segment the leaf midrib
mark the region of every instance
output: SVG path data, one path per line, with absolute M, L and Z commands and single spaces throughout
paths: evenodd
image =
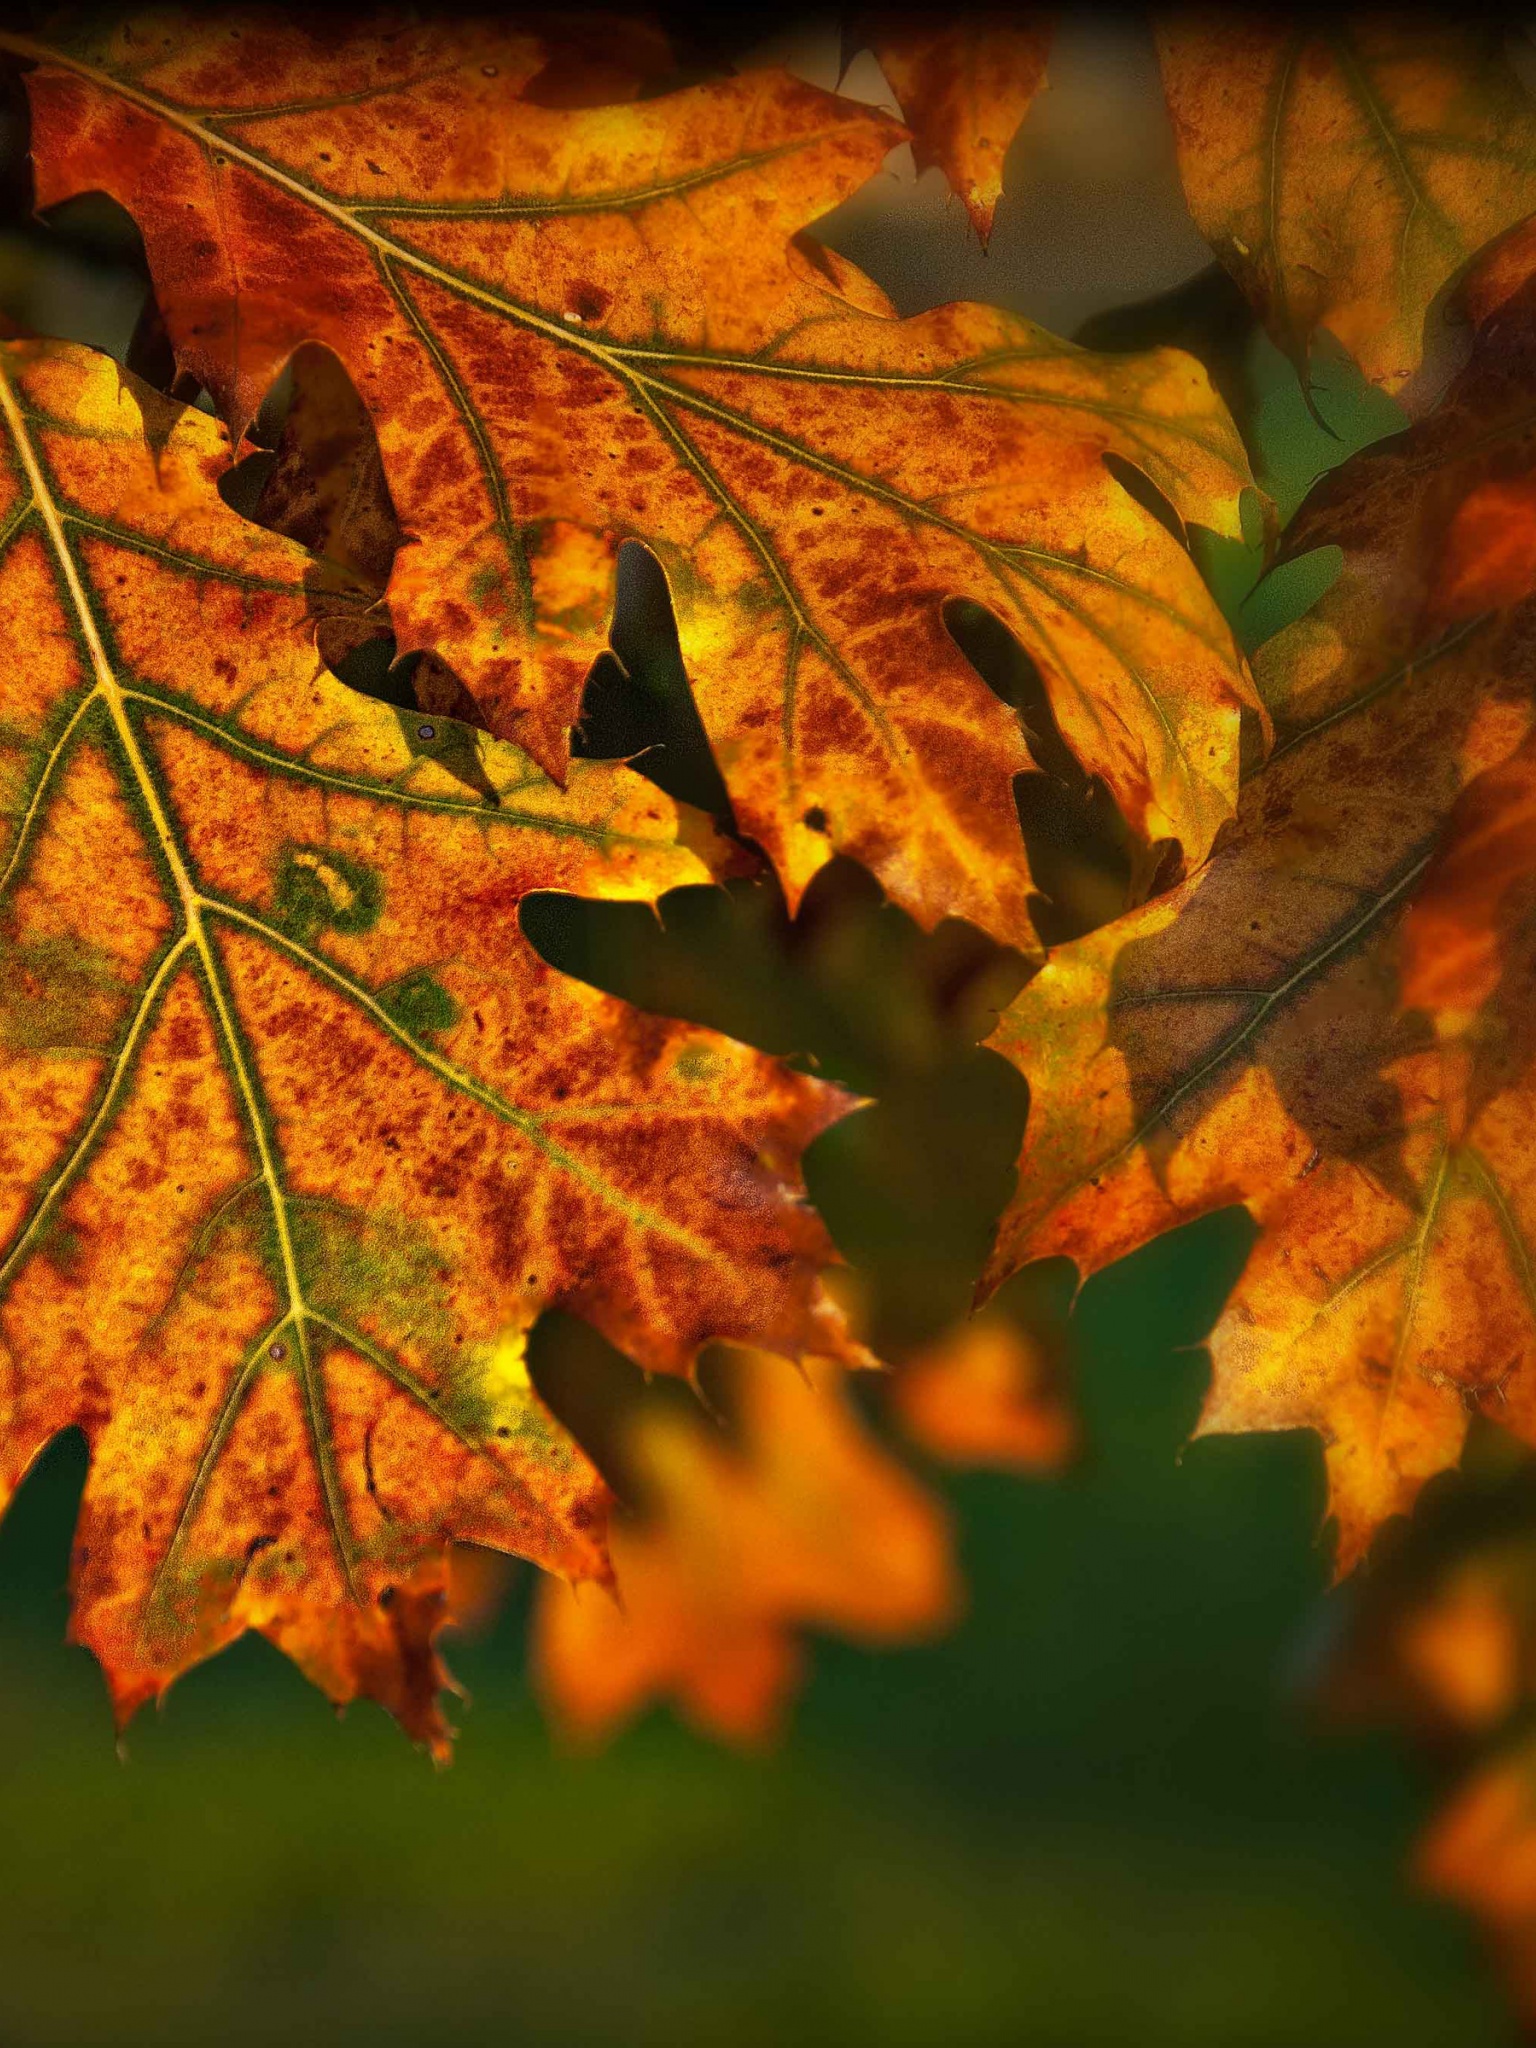
M 258 917 L 211 895 L 198 885 L 127 706 L 138 699 L 173 715 L 177 707 L 119 683 L 67 535 L 68 516 L 61 508 L 6 368 L 0 364 L 0 411 L 30 486 L 31 505 L 43 527 L 87 658 L 90 680 L 44 764 L 0 885 L 9 885 L 43 805 L 56 767 L 93 707 L 103 705 L 119 753 L 152 829 L 155 850 L 180 908 L 180 928 L 155 963 L 112 1059 L 101 1096 L 0 1264 L 0 1292 L 6 1288 L 115 1114 L 152 1016 L 186 958 L 193 957 L 259 1170 L 276 1237 L 285 1305 L 279 1327 L 293 1327 L 308 1433 L 327 1509 L 329 1532 L 350 1596 L 358 1599 L 354 1546 L 337 1473 L 323 1386 L 310 1346 L 310 1326 L 335 1328 L 306 1298 L 266 1103 L 235 1018 L 234 1000 L 206 925 L 210 917 L 241 925 L 325 978 L 447 1084 L 491 1109 L 547 1158 L 633 1222 L 680 1244 L 696 1258 L 710 1250 L 669 1219 L 652 1216 L 541 1129 L 538 1119 L 478 1084 L 410 1034 L 359 984 Z M 254 1378 L 259 1345 L 235 1374 L 219 1424 L 223 1441 Z M 171 1539 L 179 1545 L 206 1479 L 207 1446 Z M 427 1398 L 404 1368 L 389 1375 L 425 1402 Z M 157 1589 L 172 1555 L 168 1548 L 154 1579 Z M 374 798 L 391 795 L 365 785 L 361 793 Z M 302 764 L 283 763 L 292 773 L 309 774 Z M 440 1405 L 427 1402 L 429 1412 L 443 1421 Z
M 642 386 L 652 388 L 651 407 L 666 400 L 712 414 L 735 433 L 770 445 L 787 458 L 822 470 L 851 489 L 886 503 L 900 515 L 945 529 L 988 561 L 1017 552 L 948 519 L 934 509 L 789 438 L 774 434 L 743 414 L 681 384 L 647 374 L 641 362 L 667 359 L 652 352 L 601 340 L 563 322 L 556 321 L 374 229 L 353 210 L 191 114 L 94 66 L 55 50 L 33 38 L 0 31 L 0 46 L 83 77 L 102 91 L 136 105 L 184 133 L 204 150 L 217 150 L 329 217 L 344 232 L 371 245 L 387 279 L 389 263 L 398 262 L 452 292 L 473 300 L 567 348 L 588 355 L 640 398 Z M 1131 681 L 1151 707 L 1186 774 L 1199 779 L 1173 732 L 1168 713 L 1144 676 L 1128 668 Z M 800 366 L 780 366 L 757 358 L 706 358 L 712 367 L 761 374 L 795 374 Z M 879 718 L 875 728 L 905 779 L 913 778 L 908 753 Z M 945 382 L 946 391 L 998 398 L 996 387 Z M 1084 565 L 1044 549 L 1032 552 L 1064 571 L 1081 571 Z M 782 592 L 790 581 L 775 551 L 765 565 Z M 1098 573 L 1133 601 L 1146 601 L 1136 588 L 1104 572 Z M 716 478 L 715 496 L 735 508 L 735 496 Z M 806 609 L 797 596 L 791 612 L 803 632 Z M 761 559 L 764 544 L 753 521 L 749 540 Z M 846 687 L 850 673 L 841 662 L 835 666 Z M 868 709 L 867 693 L 861 689 L 855 698 Z M 514 573 L 518 572 L 518 549 L 512 549 Z

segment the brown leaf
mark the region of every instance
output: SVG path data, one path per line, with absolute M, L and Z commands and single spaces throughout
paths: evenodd
M 706 824 L 621 767 L 577 763 L 563 793 L 508 743 L 356 695 L 318 667 L 303 641 L 313 608 L 361 601 L 337 570 L 235 515 L 217 495 L 228 446 L 214 421 L 156 397 L 104 358 L 64 344 L 6 344 L 0 376 L 0 1502 L 54 1432 L 79 1424 L 92 1450 L 74 1561 L 74 1633 L 100 1656 L 121 1715 L 248 1626 L 272 1635 L 338 1698 L 373 1692 L 434 1747 L 443 1547 L 454 1538 L 517 1552 L 568 1576 L 603 1576 L 606 1488 L 531 1389 L 523 1335 L 546 1303 L 577 1309 L 649 1367 L 682 1373 L 716 1336 L 857 1356 L 816 1276 L 831 1247 L 803 1198 L 798 1155 L 848 1099 L 712 1032 L 647 1016 L 547 968 L 520 932 L 517 906 L 534 889 L 643 901 L 709 876 L 720 848 Z
M 1106 782 L 1137 835 L 1201 856 L 1234 802 L 1240 712 L 1254 700 L 1241 656 L 1186 552 L 1104 467 L 1110 454 L 1141 468 L 1183 518 L 1234 535 L 1248 466 L 1229 418 L 1197 364 L 1174 351 L 1095 358 L 1001 312 L 952 306 L 900 323 L 856 305 L 792 241 L 875 170 L 897 133 L 885 119 L 776 73 L 755 73 L 596 113 L 544 110 L 517 97 L 542 60 L 535 41 L 483 26 L 331 38 L 268 33 L 253 68 L 240 14 L 214 27 L 112 35 L 55 52 L 12 35 L 0 41 L 44 60 L 29 76 L 40 204 L 88 187 L 111 191 L 138 220 L 177 354 L 239 428 L 292 352 L 307 340 L 332 348 L 369 406 L 406 543 L 395 557 L 387 598 L 401 652 L 432 648 L 470 692 L 482 720 L 561 774 L 586 675 L 607 641 L 617 546 L 641 539 L 665 569 L 703 719 L 742 827 L 776 862 L 792 904 L 835 850 L 860 858 L 925 925 L 956 914 L 1029 949 L 1029 889 L 1011 783 L 1031 762 L 1017 719 L 985 686 L 944 629 L 945 601 L 966 596 L 991 606 L 1040 664 L 1067 743 Z
M 617 1602 L 596 1588 L 544 1587 L 535 1619 L 534 1652 L 538 1686 L 551 1717 L 573 1740 L 600 1742 L 653 1698 L 670 1697 L 689 1721 L 717 1739 L 754 1746 L 775 1734 L 802 1669 L 798 1632 L 811 1627 L 875 1644 L 925 1638 L 951 1621 L 959 1602 L 945 1521 L 937 1504 L 863 1431 L 829 1361 L 810 1360 L 802 1375 L 763 1353 L 738 1359 L 741 1437 L 733 1445 L 700 1415 L 641 1414 L 629 1448 L 648 1495 L 646 1513 L 615 1517 L 611 1532 Z
M 1314 332 L 1324 326 L 1353 354 L 1370 381 L 1401 395 L 1424 361 L 1425 321 L 1438 294 L 1480 249 L 1536 209 L 1536 112 L 1505 52 L 1503 26 L 1493 20 L 1435 21 L 1399 14 L 1235 20 L 1230 14 L 1190 10 L 1167 14 L 1157 34 L 1184 188 L 1195 220 L 1304 378 Z
M 989 239 L 1002 190 L 1005 155 L 1035 96 L 1045 83 L 1046 64 L 1055 24 L 1052 16 L 966 10 L 956 19 L 942 23 L 931 14 L 908 16 L 894 10 L 870 16 L 860 31 L 871 47 L 911 132 L 918 171 L 936 165 L 963 202 L 983 245 Z

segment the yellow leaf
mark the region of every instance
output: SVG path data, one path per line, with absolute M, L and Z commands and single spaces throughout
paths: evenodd
M 1260 650 L 1258 676 L 1276 718 L 1278 741 L 1207 867 L 1174 891 L 1057 954 L 1005 1013 L 990 1043 L 1022 1069 L 1032 1089 L 1017 1195 L 999 1230 L 990 1283 L 1028 1259 L 1065 1253 L 1088 1273 L 1171 1227 L 1225 1204 L 1245 1203 L 1264 1229 L 1212 1341 L 1214 1376 L 1201 1431 L 1315 1427 L 1323 1436 L 1344 1569 L 1385 1517 L 1406 1510 L 1423 1481 L 1458 1458 L 1472 1406 L 1536 1442 L 1536 1087 L 1516 1004 L 1486 1038 L 1469 1093 L 1400 998 L 1401 927 L 1463 788 L 1514 752 L 1531 727 L 1536 605 L 1447 619 L 1444 553 L 1462 507 L 1489 479 L 1536 472 L 1529 394 L 1530 306 L 1520 331 L 1493 332 L 1439 412 L 1385 448 L 1357 457 L 1316 492 L 1291 532 L 1292 551 L 1338 546 L 1343 573 L 1315 610 Z

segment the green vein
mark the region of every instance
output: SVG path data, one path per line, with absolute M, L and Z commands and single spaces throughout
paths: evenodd
M 599 847 L 627 847 L 643 851 L 674 850 L 673 840 L 650 839 L 535 811 L 510 810 L 500 799 L 503 791 L 496 790 L 497 802 L 426 795 L 391 783 L 346 776 L 267 747 L 218 720 L 199 713 L 186 704 L 143 688 L 123 687 L 123 698 L 207 735 L 214 742 L 277 773 L 341 793 L 400 808 L 466 817 L 487 827 L 499 825 L 573 839 Z M 415 769 L 432 756 L 415 757 L 408 768 Z M 537 785 L 531 781 L 511 786 L 513 791 Z
M 33 785 L 31 796 L 22 814 L 15 842 L 0 879 L 0 894 L 8 888 L 22 861 L 50 785 L 88 711 L 100 700 L 100 692 L 93 688 L 84 693 L 70 715 L 63 730 L 46 757 Z

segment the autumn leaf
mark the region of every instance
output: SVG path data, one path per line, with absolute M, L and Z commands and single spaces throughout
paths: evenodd
M 1213 1380 L 1201 1432 L 1313 1426 L 1323 1434 L 1342 1569 L 1432 1473 L 1457 1460 L 1472 1406 L 1536 1441 L 1532 1268 L 1534 1096 L 1516 1004 L 1492 1033 L 1466 1126 L 1457 1123 L 1427 1021 L 1401 1007 L 1400 928 L 1462 789 L 1512 754 L 1529 729 L 1536 662 L 1536 605 L 1447 621 L 1442 549 L 1462 504 L 1490 480 L 1536 470 L 1529 398 L 1534 350 L 1530 302 L 1494 328 L 1441 410 L 1404 436 L 1356 458 L 1316 492 L 1292 529 L 1291 551 L 1338 546 L 1343 570 L 1317 609 L 1262 648 L 1256 670 L 1276 718 L 1278 741 L 1209 865 L 1177 890 L 1058 953 L 1006 1012 L 990 1043 L 1024 1071 L 1032 1090 L 1017 1195 L 1002 1224 L 988 1277 L 993 1284 L 1026 1259 L 1066 1253 L 1086 1274 L 1179 1222 L 1242 1201 L 1265 1228 L 1212 1340 Z
M 1431 1495 L 1347 1589 L 1316 1688 L 1319 1701 L 1337 1717 L 1354 1721 L 1391 1719 L 1415 1733 L 1438 1758 L 1465 1758 L 1503 1730 L 1536 1692 L 1536 1533 L 1533 1529 L 1528 1464 L 1515 1444 L 1486 1439 L 1454 1485 Z
M 1527 1738 L 1478 1768 L 1453 1794 L 1420 1843 L 1415 1858 L 1415 1875 L 1425 1888 L 1462 1906 L 1483 1924 L 1516 2009 L 1527 2027 L 1536 2028 L 1536 1744 Z
M 571 1577 L 603 1575 L 606 1488 L 530 1387 L 523 1336 L 546 1303 L 573 1307 L 649 1368 L 680 1372 L 716 1336 L 857 1356 L 816 1276 L 830 1246 L 801 1196 L 799 1152 L 848 1099 L 712 1032 L 645 1016 L 547 968 L 519 930 L 518 903 L 538 888 L 644 901 L 708 876 L 720 850 L 707 827 L 622 767 L 577 763 L 563 793 L 511 745 L 357 695 L 318 667 L 304 640 L 313 609 L 366 601 L 323 563 L 236 516 L 216 491 L 228 447 L 215 421 L 156 397 L 104 358 L 64 344 L 5 344 L 0 584 L 0 1501 L 55 1432 L 78 1424 L 92 1452 L 74 1560 L 74 1634 L 99 1655 L 121 1715 L 248 1626 L 270 1635 L 337 1699 L 374 1692 L 438 1750 L 442 1552 L 450 1537 L 514 1551 Z
M 1470 1031 L 1498 989 L 1521 925 L 1530 922 L 1536 899 L 1536 746 L 1529 737 L 1508 759 L 1476 778 L 1461 796 L 1448 821 L 1444 841 L 1412 907 L 1404 932 L 1403 993 L 1406 1003 L 1431 1015 L 1442 1035 L 1452 1039 Z
M 1495 21 L 1434 22 L 1389 14 L 1238 21 L 1226 14 L 1190 11 L 1167 14 L 1157 31 L 1183 186 L 1194 218 L 1306 382 L 1309 349 L 1320 327 L 1349 349 L 1371 382 L 1404 399 L 1424 359 L 1426 321 L 1438 294 L 1482 247 L 1536 210 L 1536 111 L 1505 51 L 1503 26 Z
M 742 827 L 774 859 L 792 905 L 836 850 L 861 859 L 925 926 L 956 914 L 1027 950 L 1034 944 L 1012 778 L 1031 764 L 1016 716 L 987 689 L 944 627 L 947 600 L 988 604 L 1040 664 L 1065 739 L 1147 844 L 1171 838 L 1198 861 L 1234 802 L 1240 713 L 1254 702 L 1240 653 L 1184 549 L 1105 467 L 1108 457 L 1139 467 L 1182 518 L 1234 536 L 1248 466 L 1230 419 L 1197 363 L 1174 351 L 1096 358 L 992 309 L 953 306 L 896 322 L 848 265 L 795 239 L 874 171 L 899 133 L 884 118 L 777 73 L 753 73 L 598 112 L 548 111 L 518 97 L 543 60 L 535 39 L 483 26 L 320 41 L 238 16 L 49 49 L 8 34 L 4 46 L 41 61 L 28 75 L 40 204 L 101 188 L 136 218 L 180 365 L 207 386 L 237 435 L 292 352 L 306 341 L 332 348 L 369 408 L 405 543 L 395 556 L 386 599 L 401 651 L 434 650 L 487 723 L 561 775 L 587 672 L 607 643 L 616 551 L 626 537 L 650 546 L 666 571 L 700 711 Z
M 701 1414 L 639 1413 L 627 1449 L 646 1500 L 636 1516 L 615 1515 L 610 1533 L 617 1601 L 599 1588 L 576 1589 L 552 1582 L 541 1591 L 533 1639 L 536 1681 L 550 1717 L 572 1740 L 600 1742 L 653 1698 L 669 1697 L 701 1732 L 736 1744 L 759 1745 L 776 1733 L 801 1669 L 800 1631 L 813 1628 L 875 1644 L 924 1638 L 952 1620 L 959 1599 L 943 1511 L 861 1427 L 831 1361 L 810 1360 L 799 1375 L 780 1359 L 756 1352 L 736 1357 L 737 1441 L 731 1441 Z
M 1060 1382 L 1059 1368 L 1040 1338 L 994 1309 L 961 1323 L 901 1363 L 885 1380 L 890 1410 L 906 1436 L 938 1460 L 950 1465 L 1030 1472 L 1055 1470 L 1065 1463 L 1076 1445 L 1076 1423 Z
M 933 13 L 906 15 L 893 11 L 868 17 L 858 32 L 874 53 L 911 133 L 918 172 L 936 165 L 962 201 L 983 245 L 989 240 L 1002 191 L 1005 155 L 1044 79 L 1055 20 L 1043 13 L 1031 18 L 998 10 L 942 21 Z

